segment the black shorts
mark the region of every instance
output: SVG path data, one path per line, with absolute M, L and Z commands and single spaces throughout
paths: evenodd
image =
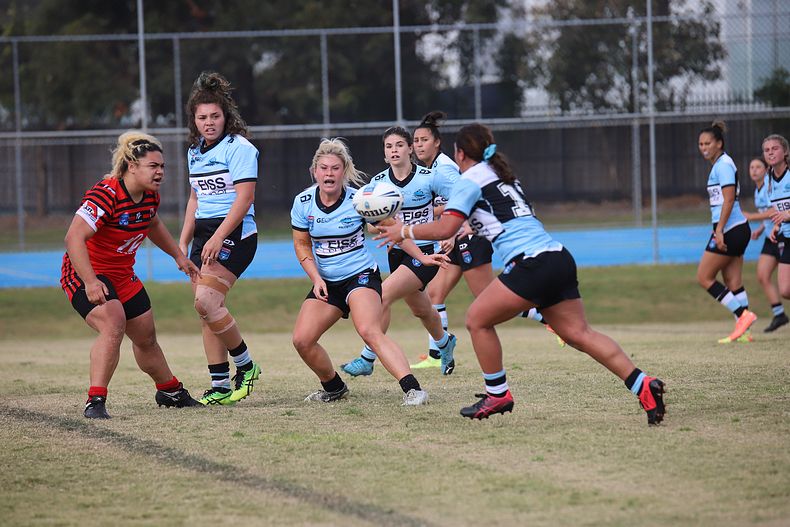
M 439 266 L 426 266 L 411 256 L 401 249 L 395 248 L 388 251 L 388 261 L 390 273 L 394 272 L 401 265 L 405 266 L 413 272 L 422 283 L 420 291 L 424 290 L 428 283 L 435 277 L 439 270 Z M 419 246 L 422 252 L 427 255 L 434 254 L 433 244 L 425 246 Z
M 760 254 L 770 256 L 778 260 L 780 259 L 779 242 L 773 242 L 766 236 Z
M 224 241 L 217 262 L 226 268 L 239 278 L 253 260 L 257 249 L 257 234 L 251 235 L 241 240 L 242 224 L 240 223 L 228 236 Z M 213 218 L 209 219 L 195 219 L 195 230 L 190 255 L 190 259 L 198 268 L 202 267 L 201 253 L 204 245 L 216 231 L 225 218 Z
M 150 299 L 144 287 L 140 291 L 122 305 L 125 313 L 126 321 L 141 315 L 151 309 Z M 88 301 L 84 284 L 74 292 L 71 301 L 72 307 L 85 319 L 92 310 L 99 306 Z M 109 279 L 103 275 L 97 275 L 97 278 L 107 286 L 110 294 L 105 297 L 108 301 L 112 299 L 118 299 L 117 292 Z
M 777 244 L 777 248 L 779 255 L 778 259 L 780 264 L 790 264 L 790 240 L 780 235 L 777 238 L 778 242 Z
M 456 238 L 455 245 L 448 255 L 451 265 L 460 266 L 463 272 L 492 262 L 493 249 L 491 243 L 484 237 L 473 235 Z
M 352 291 L 361 288 L 371 289 L 377 292 L 380 298 L 382 293 L 382 280 L 378 268 L 374 269 L 368 269 L 345 280 L 334 282 L 326 281 L 328 297 L 328 303 L 340 309 L 343 314 L 343 318 L 348 318 L 350 312 L 350 308 L 348 304 L 348 297 Z M 311 288 L 305 299 L 317 299 L 312 288 Z
M 713 224 L 713 230 L 706 246 L 705 251 L 728 256 L 735 257 L 743 256 L 751 238 L 751 231 L 748 221 L 743 224 L 736 226 L 724 233 L 724 242 L 727 247 L 726 252 L 721 251 L 717 248 L 715 240 L 715 231 L 717 224 Z
M 522 256 L 515 257 L 506 264 L 503 271 L 498 278 L 506 287 L 521 297 L 535 304 L 540 309 L 552 306 L 562 301 L 580 298 L 575 260 L 567 249 L 564 248 L 560 251 L 547 251 L 533 257 L 526 258 Z

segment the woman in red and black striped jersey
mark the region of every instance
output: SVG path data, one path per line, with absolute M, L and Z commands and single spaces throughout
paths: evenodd
M 108 385 L 119 360 L 121 342 L 125 333 L 132 341 L 135 358 L 140 369 L 152 377 L 157 389 L 155 400 L 161 406 L 183 407 L 199 405 L 172 373 L 157 341 L 150 301 L 143 285 L 133 270 L 136 252 L 147 236 L 160 248 L 175 259 L 177 267 L 196 281 L 200 271 L 181 251 L 157 214 L 160 199 L 158 191 L 164 176 L 164 162 L 161 143 L 150 135 L 132 131 L 121 135 L 113 152 L 112 171 L 86 193 L 65 237 L 66 253 L 63 258 L 61 284 L 73 307 L 98 334 L 90 352 L 90 386 L 84 414 L 86 418 L 109 418 L 105 405 Z

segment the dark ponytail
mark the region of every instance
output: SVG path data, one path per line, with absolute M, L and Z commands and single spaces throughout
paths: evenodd
M 724 133 L 728 130 L 724 121 L 714 121 L 711 125 L 700 130 L 700 134 L 704 133 L 708 133 L 712 135 L 714 139 L 721 142 L 721 148 L 723 152 L 725 145 Z
M 509 184 L 516 182 L 516 177 L 505 156 L 496 150 L 496 146 L 493 135 L 490 129 L 484 125 L 477 123 L 465 126 L 459 130 L 456 136 L 455 143 L 456 148 L 463 151 L 467 157 L 479 162 L 486 161 L 502 182 Z
M 423 128 L 428 129 L 431 133 L 434 139 L 441 141 L 441 135 L 439 129 L 440 122 L 447 118 L 447 113 L 440 111 L 432 111 L 425 115 L 415 130 Z

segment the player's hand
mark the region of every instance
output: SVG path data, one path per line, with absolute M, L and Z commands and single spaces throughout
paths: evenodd
M 214 236 L 212 236 L 205 244 L 202 250 L 201 255 L 201 259 L 204 265 L 214 261 L 218 261 L 220 250 L 222 249 L 223 241 L 225 241 Z
M 373 238 L 375 240 L 384 240 L 376 247 L 391 246 L 404 240 L 400 233 L 403 226 L 402 222 L 394 219 L 392 223 L 386 225 L 382 223 L 377 224 L 377 228 L 379 229 L 379 234 Z
M 451 252 L 455 245 L 455 237 L 439 241 L 441 252 L 446 254 Z
M 771 213 L 770 219 L 777 225 L 781 223 L 790 221 L 790 211 L 781 211 L 774 209 Z
M 780 228 L 780 224 L 775 224 L 768 236 L 768 238 L 771 242 L 776 243 L 778 242 L 777 237 Z
M 719 250 L 725 252 L 727 251 L 727 246 L 724 241 L 724 236 L 723 232 L 717 230 L 714 234 L 716 245 Z
M 95 281 L 85 284 L 86 296 L 91 303 L 97 305 L 104 305 L 107 301 L 107 296 L 109 296 L 109 291 L 105 283 L 97 279 Z
M 422 264 L 426 266 L 438 266 L 441 268 L 447 268 L 450 260 L 446 254 L 436 253 L 438 254 L 430 254 L 423 257 L 419 259 Z
M 313 292 L 316 297 L 320 300 L 327 302 L 328 300 L 328 295 L 327 288 L 326 284 L 324 280 L 320 278 L 314 282 L 313 288 Z
M 185 273 L 190 279 L 191 283 L 196 283 L 198 279 L 201 275 L 200 271 L 196 265 L 182 253 L 176 260 L 177 265 L 179 270 Z

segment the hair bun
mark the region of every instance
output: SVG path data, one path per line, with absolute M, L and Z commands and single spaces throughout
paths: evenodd
M 727 131 L 727 127 L 725 122 L 722 120 L 717 120 L 712 123 L 711 127 L 714 128 L 718 128 L 723 133 Z
M 447 118 L 447 114 L 442 111 L 432 111 L 427 114 L 423 117 L 421 122 L 420 127 L 424 126 L 428 126 L 437 127 L 440 121 L 442 121 Z

